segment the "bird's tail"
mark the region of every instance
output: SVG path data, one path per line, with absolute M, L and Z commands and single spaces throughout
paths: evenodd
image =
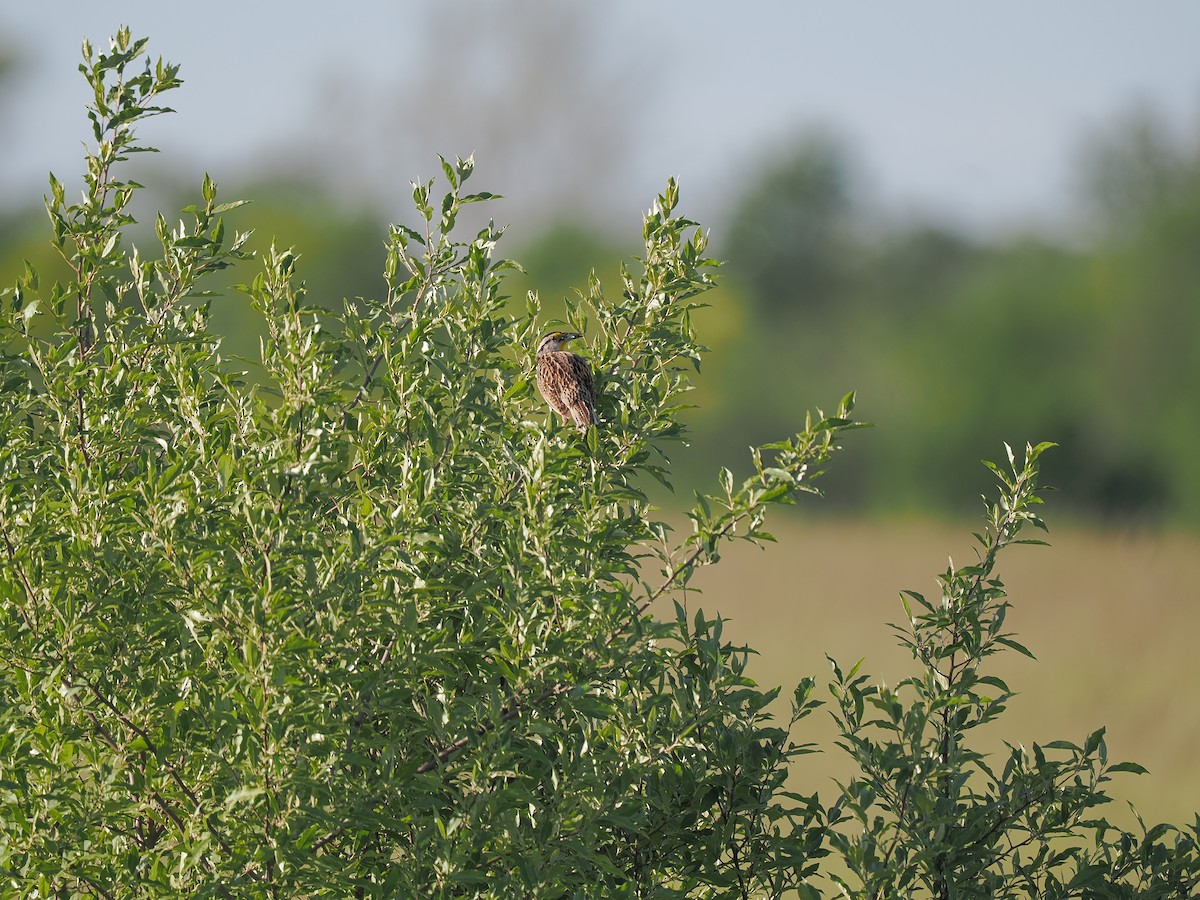
M 577 405 L 571 410 L 577 429 L 582 432 L 586 432 L 591 425 L 598 424 L 594 408 L 590 403 L 583 403 Z

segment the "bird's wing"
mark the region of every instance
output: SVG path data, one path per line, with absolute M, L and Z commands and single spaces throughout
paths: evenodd
M 595 398 L 593 374 L 586 360 L 576 354 L 570 354 L 571 377 L 570 381 L 572 389 L 568 393 L 567 401 L 574 411 L 582 413 L 581 407 L 586 407 L 587 419 L 581 422 L 583 416 L 578 414 L 574 416 L 578 425 L 596 424 L 595 407 Z
M 537 382 L 539 390 L 552 408 L 564 418 L 570 417 L 570 411 L 565 397 L 572 377 L 572 368 L 566 359 L 562 359 L 569 354 L 554 352 L 539 355 L 537 362 Z

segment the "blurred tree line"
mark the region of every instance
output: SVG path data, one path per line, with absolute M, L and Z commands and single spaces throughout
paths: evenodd
M 795 428 L 806 406 L 833 405 L 847 386 L 858 390 L 860 414 L 880 427 L 853 444 L 825 485 L 832 505 L 875 512 L 953 513 L 987 486 L 977 462 L 1004 439 L 1057 441 L 1062 448 L 1045 459 L 1044 479 L 1062 490 L 1061 503 L 1081 514 L 1200 524 L 1200 403 L 1200 357 L 1193 351 L 1200 320 L 1200 143 L 1181 139 L 1151 114 L 1140 110 L 1121 119 L 1091 141 L 1079 160 L 1082 225 L 1070 236 L 1035 231 L 981 239 L 943 222 L 897 217 L 871 204 L 847 146 L 826 133 L 807 134 L 757 167 L 724 221 L 710 222 L 717 255 L 727 260 L 705 331 L 718 336 L 698 383 L 692 447 L 674 460 L 684 503 L 694 474 L 747 460 L 746 447 Z M 316 177 L 306 174 L 223 187 L 225 194 L 253 200 L 231 223 L 256 232 L 252 246 L 263 251 L 272 239 L 305 248 L 301 264 L 311 300 L 339 307 L 343 296 L 369 296 L 381 292 L 386 211 L 343 202 Z M 620 259 L 632 252 L 583 220 L 553 222 L 539 235 L 510 235 L 507 252 L 528 270 L 518 291 L 537 289 L 553 310 L 555 301 L 586 285 L 589 269 L 613 285 Z M 27 257 L 48 277 L 55 272 L 43 211 L 0 208 L 0 284 L 11 285 Z M 251 276 L 244 270 L 229 275 L 226 297 L 214 301 L 214 323 L 229 335 L 226 347 L 253 371 L 258 342 L 248 305 L 231 286 Z M 194 200 L 186 191 L 160 187 L 147 202 L 162 210 L 178 209 Z M 155 184 L 183 183 L 164 172 Z
M 1200 319 L 1200 149 L 1173 136 L 1167 125 L 1140 110 L 1113 124 L 1085 147 L 1078 164 L 1084 223 L 1069 237 L 1030 232 L 983 241 L 931 220 L 890 222 L 862 200 L 846 148 L 826 136 L 811 137 L 767 167 L 759 183 L 748 188 L 726 228 L 729 285 L 746 306 L 745 324 L 710 376 L 720 398 L 703 430 L 721 444 L 744 434 L 750 443 L 814 397 L 832 397 L 841 384 L 859 388 L 862 414 L 881 429 L 855 446 L 827 487 L 831 499 L 901 510 L 950 510 L 976 486 L 975 462 L 1006 435 L 1057 441 L 1062 448 L 1046 458 L 1045 478 L 1062 490 L 1062 502 L 1084 514 L 1200 522 L 1200 403 L 1200 357 L 1194 351 Z

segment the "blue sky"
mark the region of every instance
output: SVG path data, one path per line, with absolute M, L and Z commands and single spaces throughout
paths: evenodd
M 0 206 L 41 196 L 47 171 L 77 176 L 87 94 L 76 68 L 81 37 L 102 43 L 121 21 L 151 38 L 153 51 L 181 64 L 185 87 L 170 98 L 179 114 L 147 124 L 143 136 L 191 173 L 210 171 L 221 182 L 287 169 L 328 174 L 349 201 L 401 205 L 408 178 L 435 173 L 437 153 L 476 152 L 479 184 L 511 197 L 501 215 L 517 223 L 567 205 L 597 219 L 635 218 L 670 174 L 681 178 L 686 208 L 703 218 L 718 213 L 765 156 L 814 124 L 834 130 L 852 146 L 868 186 L 891 208 L 924 210 L 969 225 L 995 229 L 1061 218 L 1069 209 L 1081 144 L 1135 103 L 1149 103 L 1183 133 L 1200 134 L 1200 4 L 1191 0 L 1010 2 L 989 5 L 952 2 L 658 2 L 623 0 L 587 4 L 558 0 L 414 2 L 169 3 L 131 0 L 118 4 L 59 0 L 9 5 L 0 12 L 0 35 L 24 62 L 2 106 Z

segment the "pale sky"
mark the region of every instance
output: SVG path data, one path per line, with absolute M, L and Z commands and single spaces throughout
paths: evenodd
M 1138 103 L 1150 103 L 1183 133 L 1200 135 L 1200 4 L 1192 0 L 1018 0 L 988 5 L 947 0 L 782 2 L 501 0 L 354 2 L 205 2 L 58 0 L 0 5 L 0 40 L 24 62 L 0 100 L 0 208 L 40 199 L 48 171 L 77 178 L 87 131 L 84 82 L 76 69 L 82 36 L 101 46 L 122 21 L 151 39 L 151 51 L 181 65 L 185 86 L 169 98 L 179 114 L 146 123 L 142 138 L 165 151 L 159 160 L 230 182 L 299 165 L 331 175 L 349 200 L 401 206 L 409 178 L 436 174 L 436 154 L 476 153 L 478 186 L 510 197 L 498 217 L 519 226 L 559 203 L 598 220 L 634 222 L 670 174 L 681 179 L 686 211 L 712 217 L 755 173 L 762 156 L 813 124 L 832 129 L 849 142 L 872 190 L 892 210 L 919 209 L 986 229 L 1057 220 L 1070 207 L 1079 147 L 1095 132 Z

